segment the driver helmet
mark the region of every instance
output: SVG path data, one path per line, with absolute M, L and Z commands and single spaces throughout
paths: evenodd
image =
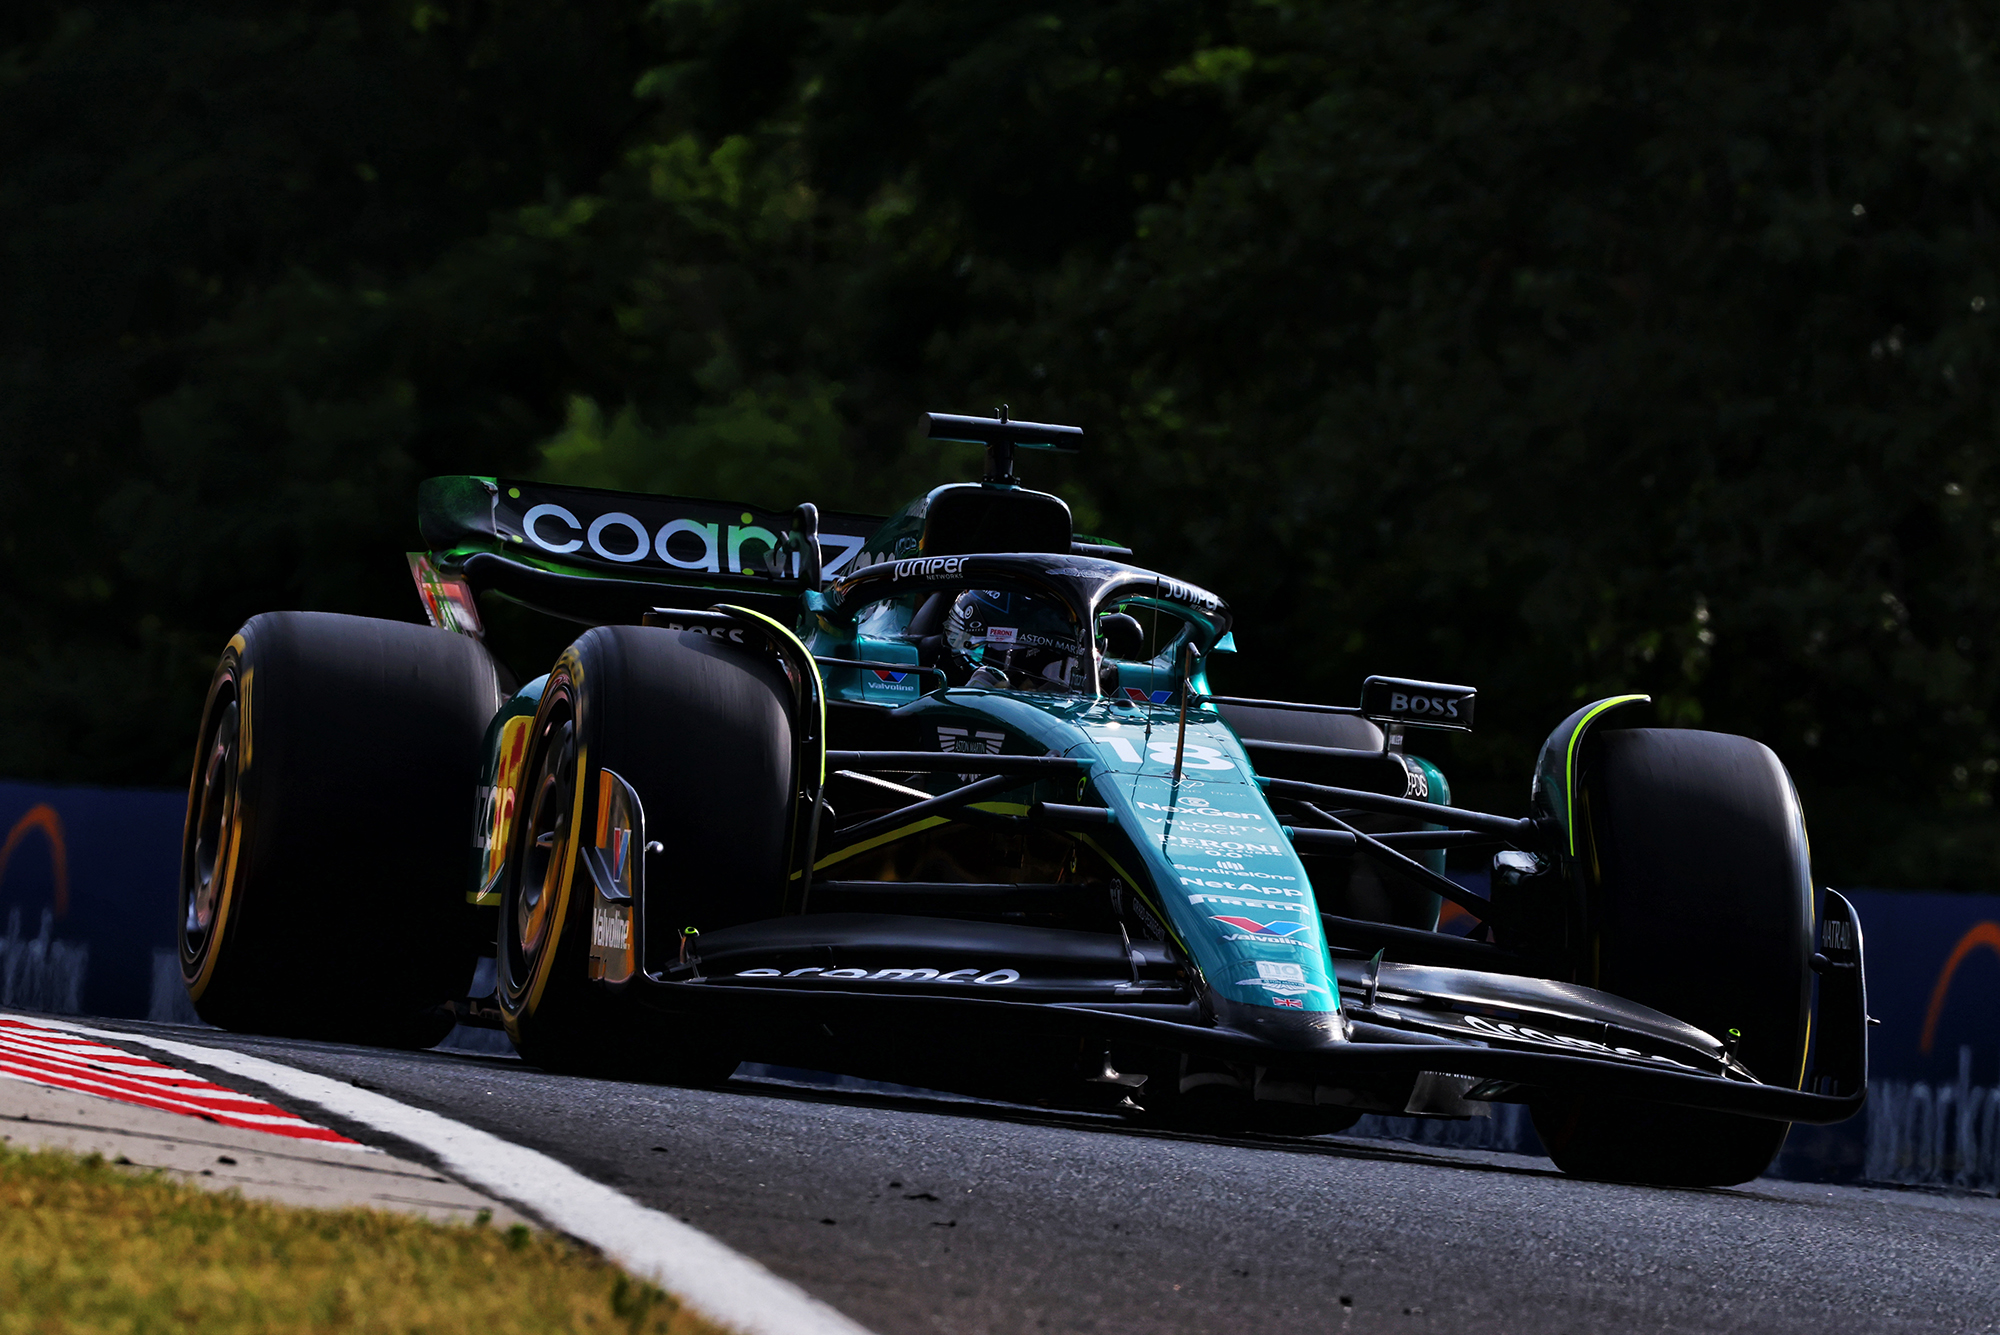
M 943 644 L 951 667 L 972 685 L 1078 694 L 1087 689 L 1088 653 L 1083 638 L 1061 605 L 1047 598 L 1004 591 L 971 590 L 957 595 L 946 615 Z

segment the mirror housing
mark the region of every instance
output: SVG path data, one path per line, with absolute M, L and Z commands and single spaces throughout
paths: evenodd
M 1097 620 L 1097 633 L 1109 657 L 1117 660 L 1130 661 L 1137 659 L 1143 652 L 1145 634 L 1141 623 L 1130 614 L 1114 612 L 1100 615 Z

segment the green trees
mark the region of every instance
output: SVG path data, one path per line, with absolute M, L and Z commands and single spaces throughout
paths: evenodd
M 1478 682 L 1483 730 L 1449 758 L 1460 794 L 1519 807 L 1529 749 L 1579 695 L 1645 688 L 1668 721 L 1742 731 L 1773 744 L 1799 777 L 1830 879 L 1984 885 L 1996 865 L 1994 406 L 1996 26 L 1984 10 L 1937 3 L 1639 13 L 1605 4 L 1119 3 L 598 3 L 163 5 L 93 13 L 49 2 L 1 22 L 0 107 L 0 659 L 35 690 L 0 719 L 0 771 L 112 781 L 177 783 L 208 658 L 242 614 L 287 604 L 410 615 L 397 553 L 413 541 L 413 481 L 431 472 L 541 469 L 582 481 L 879 507 L 962 465 L 911 440 L 917 411 L 992 407 L 1086 425 L 1087 455 L 1029 473 L 1075 497 L 1087 521 L 1228 595 L 1245 613 L 1232 688 L 1345 699 L 1369 670 Z

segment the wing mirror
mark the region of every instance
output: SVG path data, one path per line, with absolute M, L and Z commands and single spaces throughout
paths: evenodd
M 1134 660 L 1142 657 L 1145 637 L 1144 629 L 1137 619 L 1127 613 L 1109 613 L 1099 617 L 1097 623 L 1098 635 L 1109 657 L 1119 660 Z

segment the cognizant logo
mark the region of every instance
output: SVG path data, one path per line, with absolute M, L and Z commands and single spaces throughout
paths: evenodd
M 587 551 L 598 559 L 620 565 L 653 561 L 684 571 L 745 573 L 746 545 L 753 570 L 761 571 L 769 554 L 779 548 L 780 536 L 743 511 L 735 524 L 684 517 L 674 518 L 654 528 L 631 513 L 616 510 L 585 519 L 563 503 L 545 502 L 532 505 L 521 518 L 521 538 L 539 550 L 558 557 Z M 864 537 L 824 532 L 818 534 L 823 553 L 822 577 L 829 580 L 841 573 L 865 543 Z M 797 555 L 784 556 L 786 575 L 797 576 Z
M 537 548 L 554 555 L 568 555 L 586 548 L 602 560 L 624 564 L 640 562 L 651 556 L 676 569 L 719 572 L 725 564 L 730 572 L 742 573 L 744 545 L 755 542 L 768 551 L 776 549 L 780 537 L 767 528 L 747 522 L 727 525 L 725 538 L 720 522 L 703 523 L 689 518 L 674 519 L 653 532 L 633 515 L 616 511 L 598 515 L 585 524 L 572 510 L 556 503 L 541 503 L 530 508 L 523 517 L 523 533 Z

